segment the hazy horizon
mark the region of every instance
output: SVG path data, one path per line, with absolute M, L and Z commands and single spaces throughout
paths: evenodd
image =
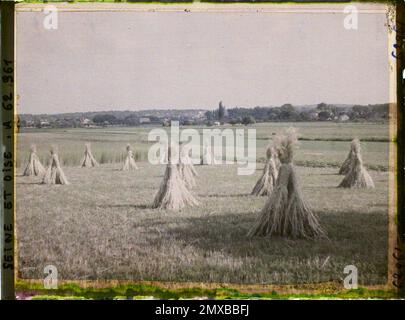
M 387 103 L 389 99 L 388 42 L 385 13 L 359 13 L 359 30 L 346 30 L 343 26 L 344 13 L 274 13 L 234 12 L 230 13 L 176 12 L 59 12 L 57 30 L 46 30 L 42 25 L 45 15 L 41 12 L 17 12 L 17 72 L 18 114 L 48 114 L 109 111 L 137 111 L 134 106 L 150 106 L 154 109 L 213 109 L 221 99 L 226 107 L 242 106 L 279 106 L 285 103 L 296 105 L 313 105 L 322 102 L 338 101 L 342 104 L 368 104 Z
M 82 113 L 93 113 L 116 112 L 135 112 L 158 111 L 212 111 L 218 109 L 218 105 L 211 108 L 186 108 L 188 107 L 182 108 L 168 108 L 164 109 L 151 107 L 149 108 L 145 107 L 140 109 L 108 109 L 96 110 L 76 111 L 72 111 L 49 113 L 24 113 L 18 112 L 19 115 L 57 115 L 61 114 Z M 260 107 L 269 108 L 280 107 L 283 105 L 275 106 L 270 105 L 256 106 L 228 106 L 224 105 L 225 109 L 242 108 L 252 109 L 256 107 Z M 341 108 L 350 107 L 356 104 L 340 104 L 324 102 L 319 103 L 323 103 Z M 294 107 L 299 108 L 303 108 L 314 107 L 319 104 L 303 105 L 293 105 Z M 384 103 L 375 103 L 365 104 L 368 105 L 385 104 L 389 104 L 389 101 Z

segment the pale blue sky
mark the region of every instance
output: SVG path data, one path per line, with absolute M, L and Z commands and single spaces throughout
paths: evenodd
M 17 78 L 20 113 L 47 113 L 158 108 L 214 108 L 221 99 L 226 106 L 280 105 L 284 103 L 313 104 L 321 102 L 367 104 L 388 102 L 388 49 L 385 13 L 359 14 L 359 30 L 346 30 L 343 26 L 344 13 L 274 13 L 132 12 L 59 12 L 58 30 L 43 29 L 44 14 L 40 12 L 18 12 L 17 17 Z

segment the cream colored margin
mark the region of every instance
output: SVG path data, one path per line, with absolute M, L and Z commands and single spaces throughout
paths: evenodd
M 198 2 L 183 4 L 164 4 L 152 3 L 148 4 L 130 3 L 101 3 L 97 2 L 83 3 L 20 3 L 16 5 L 17 12 L 28 11 L 42 11 L 44 7 L 52 5 L 57 7 L 59 11 L 79 11 L 83 12 L 88 11 L 125 11 L 148 12 L 174 12 L 178 11 L 195 12 L 216 12 L 231 13 L 244 12 L 279 13 L 342 13 L 344 7 L 348 5 L 353 5 L 357 7 L 358 13 L 366 14 L 381 13 L 386 12 L 387 6 L 381 3 L 351 3 L 333 4 L 329 3 L 325 4 L 296 4 L 264 3 L 231 3 L 227 4 L 213 3 L 202 3 Z

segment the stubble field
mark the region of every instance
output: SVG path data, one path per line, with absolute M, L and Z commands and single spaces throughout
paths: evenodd
M 114 279 L 238 283 L 297 283 L 320 282 L 343 279 L 343 267 L 350 264 L 358 268 L 360 284 L 386 283 L 387 268 L 388 158 L 388 126 L 379 124 L 293 124 L 299 129 L 301 140 L 295 156 L 301 185 L 305 197 L 318 216 L 329 238 L 315 241 L 286 239 L 277 237 L 247 239 L 246 233 L 257 217 L 267 198 L 249 195 L 264 165 L 260 162 L 253 176 L 237 176 L 237 165 L 196 166 L 199 175 L 194 193 L 200 202 L 199 206 L 175 212 L 150 209 L 151 203 L 163 177 L 164 166 L 154 166 L 145 161 L 148 147 L 147 136 L 149 128 L 112 128 L 57 130 L 33 130 L 18 134 L 17 228 L 19 263 L 19 276 L 23 278 L 43 278 L 43 268 L 50 264 L 55 265 L 61 279 Z M 41 159 L 47 159 L 49 145 L 57 143 L 65 173 L 71 184 L 64 186 L 39 185 L 41 178 L 21 177 L 30 143 L 37 143 Z M 336 187 L 343 177 L 337 174 L 337 167 L 347 155 L 350 141 L 355 135 L 363 140 L 363 156 L 377 187 L 372 190 L 344 190 Z M 269 138 L 290 124 L 257 125 L 257 157 L 261 161 Z M 119 171 L 125 147 L 129 141 L 137 152 L 139 170 L 134 172 Z M 84 149 L 83 143 L 92 142 L 95 157 L 102 163 L 99 168 L 86 169 L 77 167 Z

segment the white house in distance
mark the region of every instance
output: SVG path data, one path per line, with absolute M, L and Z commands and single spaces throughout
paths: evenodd
M 139 123 L 142 124 L 146 124 L 151 123 L 151 122 L 150 118 L 146 117 L 142 117 L 140 118 L 139 119 Z
M 339 116 L 338 120 L 342 122 L 348 121 L 350 118 L 347 114 L 343 114 Z
M 40 122 L 40 126 L 43 127 L 49 127 L 50 126 L 50 122 L 46 120 L 41 120 Z
M 83 126 L 88 127 L 91 125 L 91 120 L 87 118 L 82 118 L 81 121 L 80 121 Z

